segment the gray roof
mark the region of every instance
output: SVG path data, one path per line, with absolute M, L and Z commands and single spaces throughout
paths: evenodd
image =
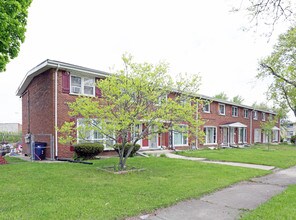
M 22 95 L 25 91 L 27 87 L 33 79 L 36 76 L 52 68 L 59 69 L 59 70 L 72 71 L 82 73 L 84 73 L 96 76 L 105 77 L 106 77 L 112 74 L 102 71 L 84 67 L 67 63 L 53 60 L 47 59 L 29 71 L 24 78 L 18 88 L 16 92 L 17 97 L 18 96 L 22 96 Z M 200 94 L 197 94 L 193 96 L 195 96 L 204 99 L 221 103 L 253 110 L 258 111 L 274 114 L 276 114 L 274 112 L 260 109 L 257 109 L 251 106 L 244 105 L 235 103 L 228 101 L 222 100 L 212 97 Z

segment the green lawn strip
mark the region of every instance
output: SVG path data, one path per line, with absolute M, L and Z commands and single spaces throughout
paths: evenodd
M 14 163 L 19 163 L 28 162 L 26 161 L 16 157 L 12 157 L 6 156 L 4 157 L 5 159 L 9 164 Z
M 285 191 L 269 200 L 269 201 L 263 204 L 254 210 L 247 213 L 243 215 L 243 220 L 265 220 L 276 219 L 281 220 L 279 219 L 291 220 L 296 218 L 296 185 L 292 185 L 294 186 L 289 186 Z
M 277 167 L 282 168 L 287 168 L 296 165 L 296 152 L 295 148 L 273 149 L 267 150 L 266 148 L 258 147 L 250 147 L 252 148 L 236 149 L 230 149 L 208 150 L 209 149 L 202 150 L 190 151 L 178 152 L 178 154 L 189 157 L 195 157 L 206 158 L 212 160 L 226 161 L 248 163 L 255 164 L 268 165 Z
M 97 170 L 97 167 L 108 166 L 117 163 L 117 158 L 94 161 L 94 165 L 90 165 L 67 163 L 33 163 L 11 164 L 0 166 L 1 179 L 0 204 L 0 219 L 121 219 L 128 216 L 133 216 L 152 211 L 161 207 L 166 207 L 185 199 L 196 198 L 202 195 L 252 177 L 271 173 L 267 171 L 211 164 L 165 158 L 132 158 L 128 160 L 128 165 L 147 169 L 144 171 L 131 173 L 123 175 L 117 175 Z

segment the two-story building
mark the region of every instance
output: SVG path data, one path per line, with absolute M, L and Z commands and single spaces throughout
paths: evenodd
M 67 103 L 72 102 L 80 95 L 95 96 L 101 96 L 100 90 L 95 87 L 95 81 L 101 79 L 108 77 L 110 73 L 52 60 L 46 60 L 28 72 L 18 88 L 17 93 L 22 99 L 22 131 L 25 136 L 23 140 L 24 143 L 31 141 L 46 142 L 48 146 L 47 157 L 52 159 L 57 158 L 72 157 L 73 155 L 70 146 L 63 145 L 58 142 L 59 134 L 56 128 L 61 126 L 66 121 L 74 121 L 78 127 L 80 123 L 79 119 L 71 118 L 68 114 L 69 109 Z M 204 143 L 194 142 L 196 147 L 215 146 L 225 146 L 249 144 L 266 142 L 266 138 L 260 127 L 260 122 L 264 122 L 269 117 L 274 117 L 274 113 L 253 108 L 249 106 L 241 105 L 201 95 L 196 96 L 206 101 L 206 104 L 199 109 L 201 118 L 206 121 L 202 128 L 205 134 L 205 139 Z M 139 140 L 142 149 L 160 148 L 161 147 L 188 148 L 190 144 L 186 135 L 178 132 L 172 132 L 172 134 L 166 133 L 160 134 L 156 134 L 148 139 Z M 273 142 L 279 142 L 279 123 L 274 127 Z M 103 136 L 98 134 L 90 136 L 91 141 L 109 141 Z M 30 155 L 30 149 L 29 145 L 24 144 L 24 152 Z

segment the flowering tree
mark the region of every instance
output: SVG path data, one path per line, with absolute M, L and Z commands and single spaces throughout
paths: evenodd
M 75 122 L 66 122 L 60 130 L 66 135 L 60 138 L 60 142 L 74 142 L 76 136 L 71 135 L 74 129 L 79 134 L 86 134 L 91 131 L 106 137 L 104 144 L 120 143 L 119 154 L 119 170 L 125 169 L 127 159 L 137 142 L 154 134 L 172 131 L 172 130 L 188 134 L 190 140 L 201 138 L 204 133 L 198 129 L 202 122 L 197 115 L 200 101 L 195 95 L 200 84 L 200 77 L 196 75 L 189 77 L 186 75 L 179 75 L 175 81 L 168 73 L 168 65 L 165 63 L 160 63 L 156 65 L 145 63 L 134 63 L 131 56 L 123 55 L 124 68 L 103 80 L 98 81 L 96 86 L 101 90 L 102 97 L 78 97 L 75 102 L 69 104 L 70 111 L 69 113 L 71 117 L 83 118 L 83 126 L 75 126 Z M 133 145 L 124 156 L 124 148 L 129 141 Z

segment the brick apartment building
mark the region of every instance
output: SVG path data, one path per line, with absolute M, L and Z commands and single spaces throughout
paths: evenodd
M 42 141 L 47 143 L 50 152 L 47 152 L 47 157 L 52 159 L 57 158 L 68 158 L 74 156 L 69 146 L 61 145 L 58 141 L 58 133 L 55 128 L 60 126 L 66 121 L 71 121 L 75 120 L 68 115 L 68 102 L 73 102 L 79 95 L 100 96 L 100 90 L 94 86 L 96 80 L 108 77 L 109 73 L 66 63 L 50 60 L 46 60 L 28 72 L 18 88 L 17 93 L 22 99 L 22 129 L 23 135 L 29 134 L 34 137 L 34 141 Z M 260 128 L 260 122 L 267 120 L 270 117 L 274 117 L 274 113 L 243 105 L 239 105 L 231 102 L 220 100 L 205 96 L 199 94 L 199 98 L 210 101 L 200 109 L 201 118 L 206 121 L 202 128 L 205 133 L 205 143 L 194 142 L 196 147 L 241 145 L 267 142 L 265 135 Z M 165 147 L 170 147 L 169 136 L 168 132 L 161 134 L 156 134 L 148 139 L 139 140 L 142 149 L 147 149 Z M 181 133 L 173 132 L 173 146 L 177 148 L 186 148 L 191 147 L 186 136 Z M 279 142 L 279 123 L 273 128 L 273 142 Z M 29 145 L 25 144 L 29 138 L 23 138 L 24 152 L 30 154 Z M 99 139 L 92 136 L 93 140 L 89 141 L 108 141 L 102 135 Z M 78 119 L 76 122 L 77 126 L 82 122 Z

